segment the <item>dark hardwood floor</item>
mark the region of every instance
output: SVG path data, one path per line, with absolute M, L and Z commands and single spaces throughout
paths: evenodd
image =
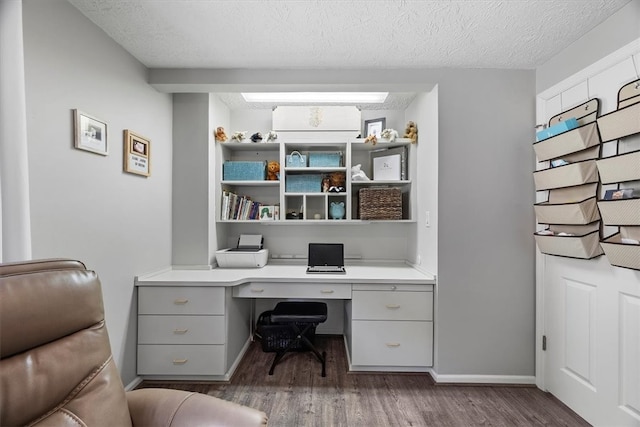
M 137 387 L 165 387 L 200 392 L 259 409 L 267 413 L 270 426 L 296 427 L 303 426 L 368 426 L 454 426 L 458 427 L 477 426 L 590 426 L 586 422 L 550 394 L 530 386 L 487 386 L 435 385 L 429 374 L 383 373 L 349 373 L 342 337 L 332 336 L 317 336 L 317 344 L 327 350 L 327 377 L 321 377 L 321 366 L 312 353 L 289 353 L 277 364 L 273 377 L 267 374 L 275 353 L 263 353 L 259 343 L 253 343 L 230 382 L 202 382 L 198 383 L 145 381 Z

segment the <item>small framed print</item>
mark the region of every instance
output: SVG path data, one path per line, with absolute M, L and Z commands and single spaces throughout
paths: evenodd
M 108 155 L 107 132 L 107 124 L 103 121 L 74 108 L 74 147 L 83 150 L 106 156 Z
M 365 138 L 374 134 L 377 138 L 381 138 L 381 132 L 385 129 L 386 123 L 386 118 L 379 118 L 377 119 L 365 120 L 364 122 Z
M 146 177 L 150 176 L 150 140 L 129 130 L 124 130 L 124 171 L 131 173 L 146 176 Z

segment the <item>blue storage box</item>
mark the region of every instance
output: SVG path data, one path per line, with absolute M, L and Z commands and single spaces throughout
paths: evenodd
M 313 152 L 309 154 L 309 167 L 340 167 L 342 162 L 342 152 Z
M 541 141 L 578 127 L 578 123 L 575 118 L 571 118 L 549 127 L 536 133 L 536 141 Z
M 303 174 L 299 175 L 287 175 L 285 179 L 285 192 L 302 193 L 312 193 L 321 192 L 322 176 L 321 174 Z
M 259 180 L 266 180 L 267 162 L 265 161 L 225 161 L 223 165 L 223 181 L 236 181 Z

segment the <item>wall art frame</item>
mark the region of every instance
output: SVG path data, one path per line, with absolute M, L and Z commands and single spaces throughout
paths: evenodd
M 147 138 L 130 130 L 126 129 L 124 131 L 124 171 L 130 173 L 149 177 L 151 173 L 151 155 L 150 151 L 151 147 L 151 141 Z
M 107 123 L 78 109 L 73 109 L 74 127 L 74 148 L 87 151 L 105 156 L 109 155 L 108 154 Z
M 364 120 L 364 136 L 365 138 L 371 135 L 375 135 L 377 138 L 381 138 L 381 132 L 385 129 L 386 125 L 386 118 L 375 118 L 377 119 Z

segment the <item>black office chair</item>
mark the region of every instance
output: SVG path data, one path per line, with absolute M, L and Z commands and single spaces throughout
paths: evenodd
M 322 377 L 326 377 L 326 352 L 320 352 L 309 338 L 310 336 L 314 336 L 317 325 L 326 321 L 327 317 L 327 305 L 323 302 L 308 302 L 289 301 L 285 302 L 279 302 L 276 306 L 269 314 L 269 324 L 288 328 L 288 338 L 285 345 L 277 348 L 277 352 L 269 371 L 269 375 L 273 375 L 275 367 L 287 352 L 296 351 L 312 351 L 322 364 Z M 263 335 L 262 340 L 268 340 L 269 337 Z M 265 348 L 265 341 L 263 341 L 263 351 Z

